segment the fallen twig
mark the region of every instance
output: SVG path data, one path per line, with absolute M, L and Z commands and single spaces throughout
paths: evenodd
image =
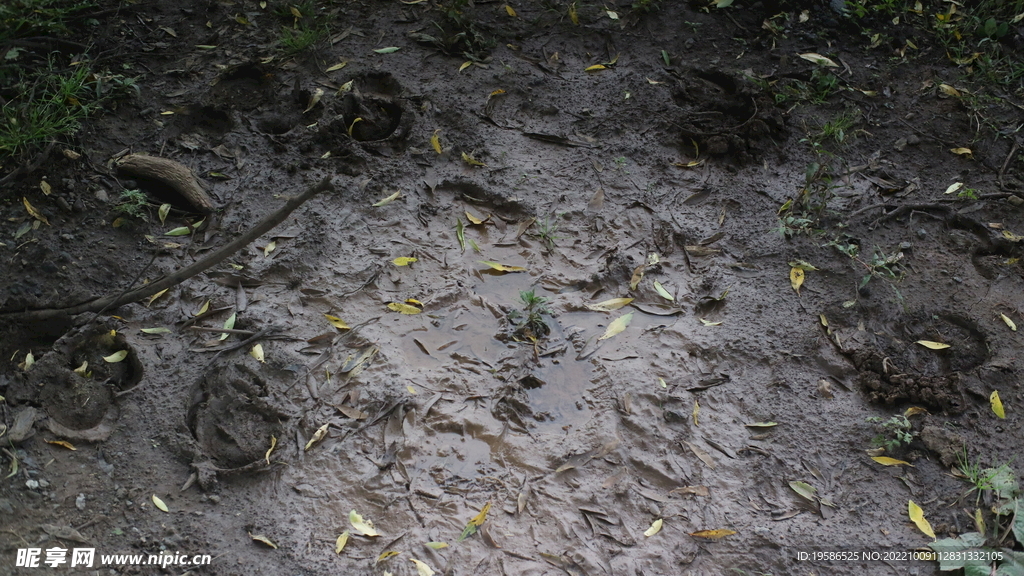
M 335 189 L 328 176 L 301 194 L 290 198 L 282 207 L 270 214 L 245 233 L 197 262 L 150 284 L 118 296 L 100 298 L 80 304 L 63 308 L 56 308 L 0 313 L 0 321 L 41 321 L 112 308 L 125 304 L 138 301 L 185 281 L 220 263 L 285 220 L 294 210 L 319 193 Z

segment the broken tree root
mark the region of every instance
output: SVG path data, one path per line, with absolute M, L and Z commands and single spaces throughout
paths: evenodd
M 299 195 L 289 198 L 283 206 L 266 217 L 245 233 L 199 261 L 176 272 L 140 288 L 119 295 L 100 298 L 80 304 L 64 308 L 45 309 L 0 313 L 0 321 L 40 321 L 72 316 L 86 312 L 95 312 L 138 301 L 185 281 L 218 264 L 275 227 L 283 221 L 297 208 L 321 192 L 335 190 L 329 176 Z
M 119 159 L 116 163 L 118 170 L 132 177 L 152 180 L 169 187 L 177 193 L 199 212 L 206 214 L 213 212 L 215 208 L 213 202 L 189 168 L 173 160 L 139 154 L 131 154 Z

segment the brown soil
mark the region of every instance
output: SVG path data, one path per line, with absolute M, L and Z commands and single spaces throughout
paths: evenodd
M 891 46 L 872 48 L 853 22 L 819 6 L 804 23 L 793 9 L 777 34 L 761 24 L 776 13 L 760 5 L 720 11 L 668 0 L 647 14 L 622 1 L 579 7 L 579 26 L 551 2 L 475 5 L 474 30 L 496 42 L 489 48 L 452 36 L 444 51 L 421 35 L 439 35 L 440 10 L 429 3 L 338 2 L 302 19 L 331 30 L 314 48 L 287 56 L 278 39 L 295 21 L 282 3 L 142 3 L 99 14 L 97 26 L 76 31 L 111 66 L 137 73 L 142 96 L 88 122 L 74 143 L 56 147 L 42 168 L 1 188 L 0 358 L 5 437 L 0 492 L 0 573 L 6 574 L 18 547 L 63 545 L 52 526 L 73 527 L 99 552 L 212 554 L 214 563 L 191 574 L 416 574 L 415 557 L 442 574 L 679 574 L 934 573 L 930 562 L 828 564 L 797 561 L 798 549 L 913 550 L 931 542 L 907 520 L 907 499 L 920 503 L 940 537 L 969 531 L 974 507 L 959 498 L 968 486 L 948 474 L 965 445 L 971 460 L 997 465 L 1011 459 L 1024 441 L 1018 364 L 1024 345 L 999 314 L 1024 325 L 1021 249 L 1004 231 L 1024 232 L 1018 186 L 1024 164 L 991 129 L 1013 124 L 994 110 L 980 131 L 965 106 L 936 89 L 960 74 L 937 45 L 901 57 Z M 74 305 L 190 265 L 326 175 L 339 191 L 314 198 L 257 243 L 153 300 L 64 321 L 20 322 L 5 313 Z M 197 174 L 218 209 L 193 236 L 165 237 L 162 232 L 203 218 L 157 182 L 126 181 L 112 161 L 129 151 L 174 159 Z M 844 112 L 857 119 L 842 141 L 823 142 L 834 158 L 831 198 L 812 234 L 779 234 L 780 206 L 809 207 L 804 177 L 815 156 L 807 140 Z M 914 468 L 884 468 L 864 454 L 877 430 L 865 418 L 898 415 L 911 405 L 929 410 L 911 418 L 920 439 L 890 455 L 913 460 Z M 123 186 L 138 186 L 176 207 L 167 221 L 132 219 L 114 229 L 113 203 Z M 808 51 L 837 59 L 840 84 L 821 104 L 774 97 L 787 87 L 815 82 Z M 547 299 L 546 335 L 508 318 L 527 289 Z M 219 327 L 235 313 L 235 329 L 259 333 L 265 364 L 242 348 L 216 352 L 247 337 L 192 330 Z M 352 509 L 373 521 L 381 537 L 353 536 L 340 556 L 333 550 Z M 24 196 L 50 221 L 14 241 L 25 216 Z M 954 201 L 941 193 L 955 181 L 967 182 L 982 199 Z M 790 481 L 808 482 L 829 505 L 809 504 L 789 488 Z M 790 285 L 790 261 L 814 264 L 798 294 Z M 492 507 L 480 532 L 458 542 L 466 525 L 488 501 Z M 595 312 L 586 305 L 618 297 L 636 299 L 621 311 Z M 1000 391 L 1008 417 L 999 421 L 988 406 L 991 391 Z M 419 300 L 423 313 L 404 315 L 386 305 Z M 737 532 L 718 541 L 689 535 L 710 528 Z M 632 321 L 620 334 L 600 339 L 625 312 Z M 118 574 L 183 573 L 142 567 L 116 569 Z M 522 267 L 522 273 L 493 270 L 481 260 Z M 37 362 L 27 373 L 17 366 L 31 350 Z M 131 352 L 122 364 L 102 360 L 121 349 Z M 342 318 L 352 330 L 334 329 L 324 314 Z M 643 534 L 657 518 L 665 524 L 654 537 Z M 921 340 L 951 345 L 939 351 L 915 343 Z M 948 151 L 970 145 L 973 160 Z M 835 247 L 860 246 L 855 260 Z M 87 360 L 91 377 L 73 372 Z M 629 283 L 647 262 L 636 290 Z M 77 451 L 46 442 L 65 439 Z

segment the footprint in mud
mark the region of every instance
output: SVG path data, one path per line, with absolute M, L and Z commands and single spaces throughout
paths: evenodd
M 187 415 L 187 424 L 196 442 L 193 457 L 193 467 L 198 471 L 200 484 L 205 488 L 210 486 L 218 476 L 267 468 L 265 457 L 272 436 L 281 438 L 285 423 L 293 414 L 270 397 L 268 384 L 265 378 L 243 364 L 231 364 L 217 365 L 209 370 L 193 388 Z
M 143 368 L 135 352 L 122 335 L 108 326 L 96 325 L 81 331 L 76 329 L 66 334 L 54 343 L 51 350 L 34 363 L 19 386 L 10 391 L 9 396 L 27 404 L 40 406 L 47 415 L 46 425 L 51 432 L 65 439 L 96 442 L 107 440 L 114 428 L 119 414 L 116 401 L 118 393 L 129 390 L 138 384 L 143 374 Z
M 988 357 L 988 346 L 985 336 L 974 321 L 954 314 L 944 313 L 932 314 L 921 312 L 904 317 L 888 329 L 839 329 L 834 335 L 843 353 L 851 359 L 859 372 L 858 382 L 872 401 L 890 405 L 905 402 L 911 402 L 950 413 L 961 412 L 966 406 L 963 394 L 963 380 L 965 375 L 984 363 Z M 939 342 L 950 347 L 939 350 L 935 350 L 917 343 L 919 341 Z

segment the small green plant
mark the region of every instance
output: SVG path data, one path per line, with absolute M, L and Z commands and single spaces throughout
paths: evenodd
M 148 196 L 140 190 L 136 189 L 130 190 L 126 189 L 121 191 L 118 203 L 114 206 L 114 211 L 129 216 L 142 219 L 147 219 L 149 215 L 148 208 L 150 204 Z
M 282 48 L 289 54 L 297 54 L 313 46 L 319 41 L 326 36 L 327 31 L 326 28 L 309 28 L 301 27 L 297 29 L 288 27 L 283 27 L 279 42 Z
M 860 115 L 859 109 L 852 112 L 845 111 L 841 113 L 822 125 L 820 134 L 822 139 L 831 140 L 838 144 L 843 144 L 848 136 L 854 133 L 852 129 L 859 119 Z
M 971 188 L 967 187 L 962 187 L 957 194 L 957 199 L 970 200 L 978 200 L 979 198 L 978 194 L 976 189 Z
M 47 69 L 32 76 L 22 76 L 15 85 L 16 95 L 5 102 L 0 113 L 0 156 L 17 156 L 29 153 L 47 143 L 70 136 L 77 132 L 81 121 L 99 106 L 94 96 L 93 75 L 86 65 L 80 66 L 68 71 L 58 71 L 52 60 Z
M 880 417 L 867 417 L 866 422 L 874 424 L 878 434 L 870 440 L 873 446 L 883 448 L 888 452 L 892 452 L 911 443 L 916 435 L 912 428 L 912 424 L 904 415 L 896 415 L 887 420 Z
M 549 335 L 550 328 L 543 318 L 543 315 L 550 315 L 551 311 L 547 306 L 547 298 L 537 296 L 533 290 L 519 292 L 522 309 L 516 309 L 509 312 L 508 317 L 515 327 L 512 335 L 518 340 L 534 342 Z
M 556 221 L 558 215 L 550 216 L 538 219 L 535 224 L 535 236 L 550 250 L 555 250 L 555 241 L 563 237 L 555 235 L 559 227 Z

